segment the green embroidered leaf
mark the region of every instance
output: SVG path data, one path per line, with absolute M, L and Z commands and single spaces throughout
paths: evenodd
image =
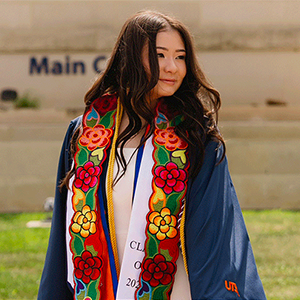
M 184 119 L 182 115 L 178 115 L 170 121 L 170 126 L 174 126 L 174 127 L 181 123 L 183 120 Z
M 83 207 L 83 202 L 81 201 L 80 200 L 76 206 L 76 210 L 78 211 L 81 211 Z
M 77 156 L 76 157 L 76 158 L 78 165 L 84 165 L 88 160 L 89 153 L 86 148 L 80 147 L 80 150 Z
M 96 119 L 92 119 L 88 121 L 86 121 L 87 126 L 91 128 L 93 128 L 96 124 L 97 126 L 97 120 Z
M 173 157 L 172 155 L 171 160 L 174 164 L 175 163 L 178 167 L 178 168 L 183 169 L 185 165 L 183 164 L 180 158 L 181 157 Z
M 169 160 L 169 153 L 164 147 L 157 144 L 155 144 L 159 146 L 158 147 L 157 151 L 155 151 L 155 157 L 156 161 L 157 161 L 162 165 L 166 164 Z
M 148 232 L 149 241 L 148 241 L 147 245 L 147 249 L 148 257 L 153 257 L 156 253 L 157 255 L 158 249 L 157 240 L 151 235 L 152 234 Z
M 106 128 L 111 128 L 114 120 L 113 121 L 112 115 L 114 114 L 116 110 L 113 110 L 113 111 L 106 113 L 105 116 L 103 116 L 101 120 L 101 124 Z
M 101 276 L 101 274 L 99 278 L 95 280 L 90 282 L 88 286 L 88 296 L 92 297 L 90 298 L 93 299 L 99 299 L 99 292 L 98 290 L 99 280 Z M 98 298 L 97 296 L 98 293 Z
M 142 297 L 139 297 L 139 300 L 149 300 L 150 298 L 150 294 L 148 293 L 146 294 L 145 292 Z
M 180 209 L 180 205 L 179 201 L 176 200 L 180 197 L 179 196 L 177 192 L 176 194 L 175 192 L 171 194 L 170 194 L 167 199 L 167 205 L 166 205 L 170 210 L 171 214 L 175 215 L 177 214 L 179 209 Z
M 86 247 L 86 251 L 87 249 L 90 253 L 91 252 L 92 255 L 95 256 L 97 255 L 97 251 L 95 250 L 93 245 L 87 245 Z
M 177 150 L 172 153 L 172 157 L 176 158 L 180 158 L 181 163 L 185 165 L 187 160 L 186 154 L 186 150 L 184 149 L 180 150 Z
M 83 290 L 79 292 L 81 293 L 78 295 L 76 295 L 76 299 L 80 300 L 84 300 L 85 296 L 85 291 Z
M 78 299 L 79 300 L 84 300 L 85 296 L 85 291 L 83 290 L 79 292 L 81 293 L 77 295 L 76 296 L 76 300 Z
M 72 249 L 73 248 L 75 249 L 76 253 L 80 253 L 79 254 L 84 251 L 84 243 L 80 235 L 80 233 L 76 234 L 72 233 L 73 239 L 72 243 L 73 245 Z
M 90 159 L 89 160 L 93 162 L 95 166 L 98 166 L 100 162 L 100 159 L 99 161 L 98 156 L 90 156 Z
M 167 123 L 159 123 L 161 124 L 156 124 L 159 129 L 165 129 L 169 126 L 168 125 Z
M 163 207 L 163 201 L 158 201 L 158 203 L 157 204 L 153 204 L 153 206 L 154 210 L 159 212 Z
M 104 156 L 104 149 L 106 148 L 99 148 L 90 153 L 90 157 L 95 157 L 97 158 L 97 162 L 96 165 L 99 165 L 102 160 Z
M 169 250 L 167 249 L 161 249 L 161 251 L 160 251 L 163 256 L 165 257 L 166 261 L 172 261 L 172 257 L 169 253 Z
M 170 284 L 168 285 L 162 285 L 162 286 L 160 285 L 153 290 L 152 295 L 152 299 L 168 299 L 166 295 L 168 290 L 169 290 L 169 288 Z
M 95 210 L 96 204 L 94 200 L 95 190 L 97 186 L 97 183 L 96 186 L 92 188 L 90 188 L 86 194 L 86 204 L 89 205 L 89 206 L 91 210 Z

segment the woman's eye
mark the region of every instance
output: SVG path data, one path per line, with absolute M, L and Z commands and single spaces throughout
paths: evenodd
M 157 53 L 157 56 L 160 58 L 164 58 L 164 54 L 162 53 Z
M 182 56 L 178 56 L 177 59 L 181 60 L 185 60 L 186 56 L 185 58 L 185 55 L 180 55 Z

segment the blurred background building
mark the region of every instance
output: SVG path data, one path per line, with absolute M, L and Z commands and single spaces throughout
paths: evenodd
M 123 23 L 130 16 L 141 9 L 155 9 L 175 16 L 184 22 L 194 35 L 200 64 L 214 85 L 221 93 L 223 105 L 220 115 L 220 126 L 226 140 L 231 173 L 242 207 L 256 209 L 273 208 L 300 209 L 300 94 L 299 82 L 300 72 L 300 1 L 285 0 L 271 1 L 254 0 L 186 1 L 181 0 L 169 1 L 162 0 L 152 1 L 63 1 L 36 0 L 32 1 L 0 1 L 0 190 L 0 212 L 43 210 L 43 200 L 54 195 L 56 169 L 60 146 L 69 121 L 83 111 L 83 97 L 96 76 L 104 67 Z M 12 104 L 16 98 L 26 101 L 38 99 L 39 109 L 14 109 Z

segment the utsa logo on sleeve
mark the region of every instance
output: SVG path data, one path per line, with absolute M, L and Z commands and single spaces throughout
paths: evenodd
M 225 280 L 225 286 L 228 291 L 230 291 L 234 292 L 240 297 L 237 286 L 234 282 L 229 281 Z

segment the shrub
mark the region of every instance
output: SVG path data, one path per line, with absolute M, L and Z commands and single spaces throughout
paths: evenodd
M 15 102 L 15 108 L 38 108 L 39 106 L 39 102 L 37 98 L 31 98 L 28 94 L 24 94 L 23 96 L 17 98 Z

